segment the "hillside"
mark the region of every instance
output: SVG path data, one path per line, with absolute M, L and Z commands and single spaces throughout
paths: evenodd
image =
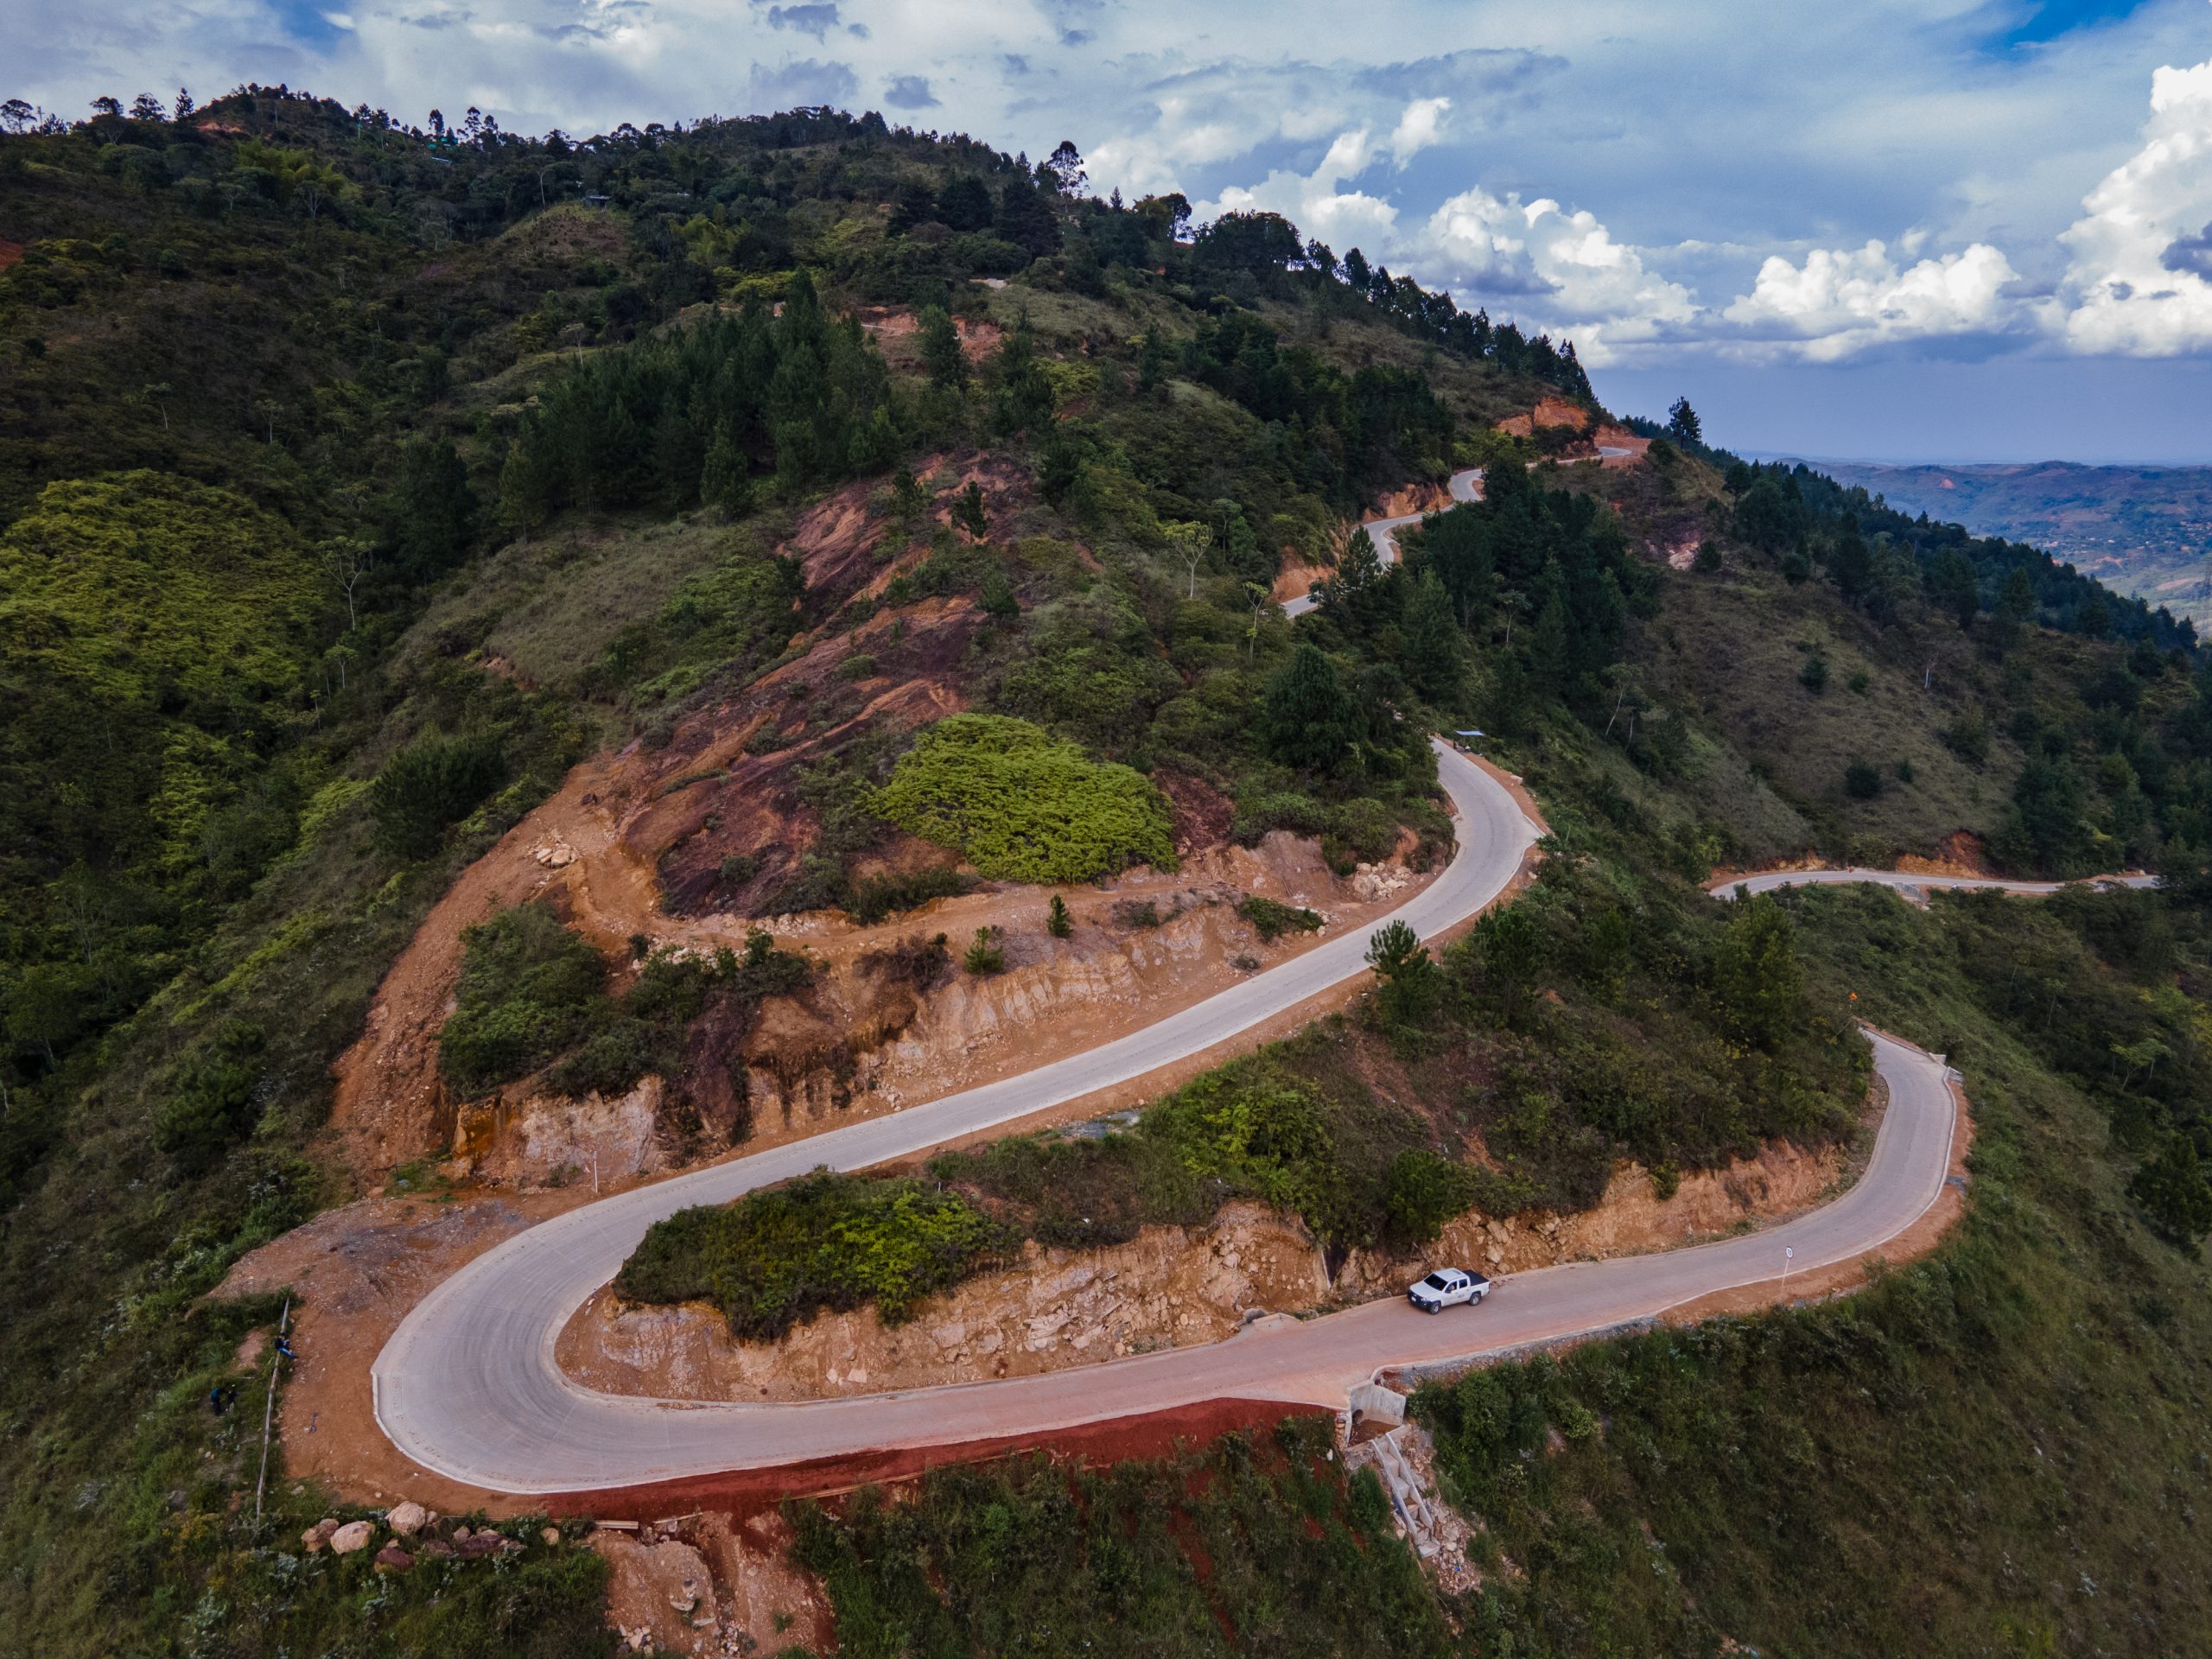
M 2212 469 L 2198 467 L 2137 467 L 2050 462 L 2030 465 L 1897 466 L 1822 461 L 1813 464 L 1841 484 L 1865 489 L 1908 512 L 1965 524 L 1978 534 L 2032 544 L 2069 562 L 2120 593 L 2139 596 L 2204 628 L 2212 620 L 2212 582 L 2205 562 L 2212 549 Z
M 1384 1496 L 1298 1421 L 1173 1453 L 1173 1434 L 1101 1443 L 1090 1474 L 1014 1462 L 910 1482 L 912 1501 L 774 1508 L 757 1488 L 684 1535 L 722 1595 L 772 1579 L 748 1636 L 858 1651 L 1004 1652 L 1016 1632 L 1085 1628 L 1116 1651 L 1883 1650 L 2004 1630 L 2021 1649 L 2166 1652 L 2202 1644 L 2207 1179 L 2212 688 L 2190 627 L 2030 547 L 1886 507 L 1840 479 L 1658 441 L 1600 459 L 1601 411 L 1573 354 L 1255 213 L 1192 228 L 1180 197 L 1098 200 L 1071 146 L 1042 164 L 827 111 L 569 140 L 402 129 L 374 111 L 253 88 L 188 114 L 0 137 L 0 1618 L 45 1653 L 610 1653 L 645 1558 L 507 1507 L 437 1560 L 386 1568 L 294 1543 L 321 1517 L 380 1513 L 410 1471 L 360 1416 L 368 1337 L 467 1254 L 589 1194 L 872 1116 L 1094 1043 L 1378 916 L 1432 878 L 1452 843 L 1427 734 L 1479 730 L 1550 826 L 1533 880 L 1455 944 L 1384 950 L 1376 988 L 1276 1043 L 1179 1078 L 1125 1123 L 943 1150 L 923 1166 L 794 1184 L 663 1223 L 620 1283 L 632 1310 L 705 1301 L 754 1364 L 812 1331 L 882 1331 L 1056 1253 L 1192 1283 L 1221 1239 L 1311 1255 L 1329 1300 L 1381 1295 L 1439 1238 L 1508 1240 L 1516 1265 L 1619 1229 L 1623 1197 L 1749 1225 L 1753 1172 L 1840 1169 L 1866 1141 L 1867 1013 L 1961 1066 L 1978 1129 L 1967 1220 L 1934 1255 L 1854 1297 L 1495 1368 L 1415 1398 L 1473 1545 L 1440 1584 L 1395 1538 Z M 2163 887 L 2025 904 L 1822 890 L 1726 908 L 1702 890 L 1718 869 L 1803 859 L 2073 875 L 2147 867 Z M 297 1319 L 266 1490 L 254 1492 L 278 1317 Z M 1357 519 L 1425 512 L 1384 567 Z

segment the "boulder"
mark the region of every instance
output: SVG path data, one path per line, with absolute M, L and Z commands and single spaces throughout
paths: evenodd
M 408 1551 L 395 1544 L 390 1544 L 379 1550 L 374 1560 L 374 1566 L 378 1572 L 404 1572 L 412 1567 L 413 1557 Z
M 411 1537 L 431 1519 L 424 1506 L 412 1501 L 405 1501 L 393 1507 L 386 1515 L 385 1522 L 393 1534 L 402 1538 Z
M 327 1545 L 333 1535 L 339 1530 L 340 1523 L 334 1517 L 327 1517 L 303 1530 L 301 1535 L 302 1548 L 309 1554 L 319 1553 Z
M 364 1520 L 351 1522 L 339 1527 L 328 1536 L 327 1544 L 334 1553 L 340 1555 L 356 1553 L 365 1548 L 372 1541 L 375 1533 L 374 1522 Z

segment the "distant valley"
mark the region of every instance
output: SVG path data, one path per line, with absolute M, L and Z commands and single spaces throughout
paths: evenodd
M 2034 544 L 2119 589 L 2194 620 L 2201 634 L 2212 619 L 2212 468 L 2089 466 L 2062 462 L 1946 467 L 1808 462 L 1847 486 L 1859 485 L 1898 509 L 1961 523 L 1974 532 Z

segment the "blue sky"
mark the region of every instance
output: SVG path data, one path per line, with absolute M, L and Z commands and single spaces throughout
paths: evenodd
M 1842 456 L 2212 460 L 2212 6 L 2201 0 L 1863 0 L 1857 5 L 1478 0 L 1222 0 L 1203 6 L 1135 0 L 194 0 L 162 10 L 110 0 L 50 5 L 0 4 L 1 91 L 74 116 L 95 96 L 279 81 L 385 107 L 410 122 L 477 105 L 512 130 L 574 131 L 829 101 L 1038 154 L 1073 138 L 1099 190 L 1183 190 L 1206 213 L 1260 206 L 1491 311 L 1573 337 L 1610 402 L 1649 413 L 1688 391 L 1717 437 L 1748 448 Z

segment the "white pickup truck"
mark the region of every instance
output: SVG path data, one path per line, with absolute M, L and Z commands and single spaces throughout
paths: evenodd
M 1479 1303 L 1491 1292 L 1491 1281 L 1483 1276 L 1456 1268 L 1440 1268 L 1431 1273 L 1408 1288 L 1408 1298 L 1414 1306 L 1432 1314 L 1439 1313 L 1447 1306 Z

